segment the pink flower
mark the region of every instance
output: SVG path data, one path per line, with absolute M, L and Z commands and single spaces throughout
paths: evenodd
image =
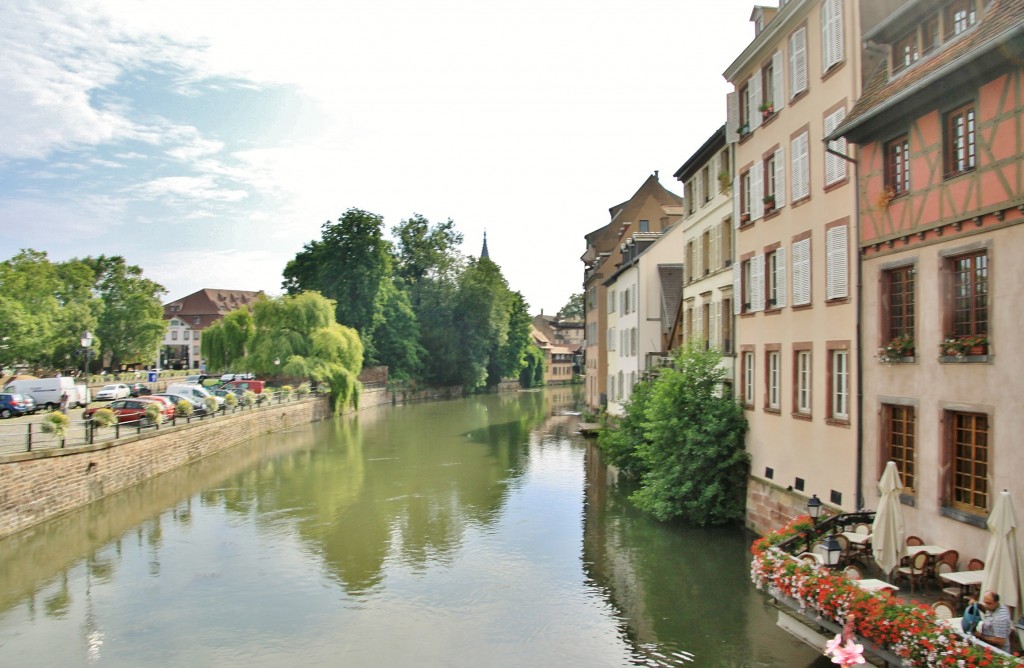
M 859 644 L 855 644 L 849 639 L 844 647 L 837 647 L 832 650 L 833 657 L 832 662 L 837 664 L 841 664 L 844 668 L 848 668 L 854 665 L 866 663 L 863 657 L 863 646 Z
M 838 634 L 835 638 L 827 642 L 824 653 L 826 656 L 831 655 L 842 647 L 843 639 L 842 634 Z

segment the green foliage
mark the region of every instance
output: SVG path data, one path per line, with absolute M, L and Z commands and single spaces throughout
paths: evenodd
M 205 409 L 207 414 L 215 414 L 219 409 L 219 404 L 214 396 L 208 396 L 203 399 Z
M 41 426 L 43 432 L 55 435 L 59 440 L 63 440 L 66 436 L 70 423 L 68 416 L 62 412 L 51 412 L 44 417 Z
M 598 445 L 606 462 L 619 468 L 622 472 L 631 477 L 640 478 L 647 472 L 648 466 L 639 453 L 649 443 L 645 431 L 645 425 L 654 388 L 653 382 L 640 382 L 634 388 L 630 400 L 625 407 L 625 414 L 619 419 L 617 424 L 606 423 L 605 428 L 598 433 Z
M 227 409 L 233 409 L 237 407 L 239 402 L 238 396 L 233 392 L 228 394 L 224 396 L 225 401 L 224 404 Z
M 585 316 L 584 307 L 584 295 L 582 292 L 573 294 L 565 305 L 560 309 L 559 314 L 563 319 L 572 320 L 584 320 Z
M 384 238 L 383 217 L 351 207 L 334 223 L 326 222 L 321 229 L 323 239 L 307 243 L 302 251 L 286 265 L 283 273 L 285 280 L 283 286 L 290 296 L 306 291 L 318 291 L 328 298 L 334 300 L 337 322 L 355 329 L 360 335 L 369 363 L 377 363 L 376 350 L 373 341 L 375 319 L 379 305 L 378 294 L 391 272 L 391 246 Z
M 311 388 L 310 383 L 304 382 L 298 386 L 295 390 L 296 394 L 301 398 L 305 397 L 311 392 Z
M 163 413 L 160 405 L 153 402 L 147 402 L 145 409 L 145 417 L 148 424 L 160 424 L 163 420 Z
M 117 421 L 117 417 L 113 411 L 107 408 L 103 408 L 94 412 L 91 417 L 92 424 L 97 428 L 102 428 L 111 426 Z
M 743 516 L 749 455 L 744 449 L 744 437 L 747 427 L 741 406 L 731 397 L 722 395 L 724 376 L 719 353 L 690 347 L 680 351 L 673 368 L 662 369 L 654 386 L 647 410 L 644 431 L 647 440 L 639 446 L 637 454 L 647 467 L 640 489 L 633 495 L 637 505 L 663 520 L 678 518 L 700 525 L 718 525 L 740 520 Z
M 179 400 L 175 407 L 175 414 L 180 417 L 190 417 L 194 411 L 192 403 L 185 400 Z
M 245 391 L 242 397 L 241 402 L 243 406 L 249 407 L 253 405 L 257 402 L 257 393 L 250 391 Z
M 379 362 L 389 365 L 389 375 L 397 379 L 418 377 L 422 369 L 422 361 L 425 351 L 420 343 L 419 323 L 413 310 L 407 293 L 396 286 L 390 279 L 383 280 L 378 296 L 378 307 L 374 316 L 373 338 Z
M 202 354 L 211 369 L 239 369 L 252 370 L 245 367 L 247 360 L 247 345 L 255 333 L 255 325 L 252 311 L 246 306 L 230 312 L 204 330 L 201 342 Z
M 525 388 L 538 387 L 544 385 L 545 360 L 543 352 L 537 347 L 531 345 L 526 349 L 524 357 L 524 366 L 520 373 L 520 385 Z
M 718 525 L 740 520 L 743 516 L 749 456 L 743 442 L 747 426 L 740 406 L 733 398 L 722 395 L 724 374 L 718 352 L 687 348 L 680 351 L 673 367 L 662 369 L 653 383 L 638 385 L 618 430 L 601 434 L 599 444 L 611 462 L 641 477 L 640 487 L 631 498 L 637 505 L 662 520 L 680 519 L 698 525 Z
M 96 335 L 102 345 L 101 354 L 110 356 L 111 368 L 119 368 L 122 362 L 149 362 L 154 359 L 158 345 L 162 339 L 167 327 L 160 298 L 166 291 L 162 286 L 142 276 L 142 269 L 134 265 L 128 265 L 122 256 L 101 256 L 97 258 L 87 258 L 81 262 L 92 268 L 95 278 L 94 290 L 103 302 L 103 308 L 98 319 Z

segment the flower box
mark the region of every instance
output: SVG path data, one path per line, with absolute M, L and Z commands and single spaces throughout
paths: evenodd
M 982 335 L 967 335 L 965 336 L 947 336 L 940 344 L 940 353 L 944 356 L 953 356 L 958 357 L 987 355 L 989 342 L 986 336 Z

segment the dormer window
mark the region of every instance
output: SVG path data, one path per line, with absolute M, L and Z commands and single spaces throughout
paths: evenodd
M 891 39 L 892 55 L 891 72 L 895 74 L 908 68 L 920 59 L 938 50 L 942 44 L 956 38 L 977 24 L 976 0 L 955 0 L 946 4 L 942 9 L 928 15 L 922 20 L 898 33 L 894 30 L 890 35 L 895 35 L 895 39 Z
M 956 0 L 948 5 L 945 10 L 945 14 L 946 38 L 948 39 L 961 34 L 976 23 L 976 9 L 974 5 L 974 0 Z

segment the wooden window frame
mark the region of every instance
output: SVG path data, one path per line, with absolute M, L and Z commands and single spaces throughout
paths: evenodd
M 944 159 L 945 173 L 947 178 L 956 176 L 973 171 L 976 167 L 977 161 L 977 113 L 974 101 L 947 112 L 944 117 L 944 136 L 945 142 Z
M 793 407 L 794 415 L 809 419 L 813 412 L 813 351 L 809 343 L 800 345 L 794 345 L 794 386 Z
M 991 265 L 988 248 L 952 256 L 946 259 L 950 284 L 948 307 L 949 327 L 947 331 L 955 336 L 981 335 L 988 336 L 990 329 L 989 324 L 991 313 L 989 301 L 989 285 L 991 278 Z
M 905 196 L 910 191 L 910 181 L 909 136 L 905 134 L 885 144 L 885 167 L 884 182 L 886 189 L 895 197 Z
M 917 411 L 914 405 L 883 403 L 881 413 L 881 462 L 894 461 L 900 474 L 904 494 L 913 495 L 916 489 Z
M 992 497 L 989 482 L 989 474 L 993 469 L 991 439 L 991 417 L 986 413 L 955 410 L 946 410 L 944 415 L 946 426 L 946 444 L 945 453 L 948 463 L 948 478 L 945 485 L 948 495 L 945 505 L 968 514 L 980 515 L 987 513 Z
M 916 318 L 916 264 L 909 264 L 883 270 L 881 274 L 881 286 L 882 292 L 880 302 L 882 306 L 881 321 L 883 325 L 883 345 L 895 338 L 908 335 L 913 337 L 915 332 Z

